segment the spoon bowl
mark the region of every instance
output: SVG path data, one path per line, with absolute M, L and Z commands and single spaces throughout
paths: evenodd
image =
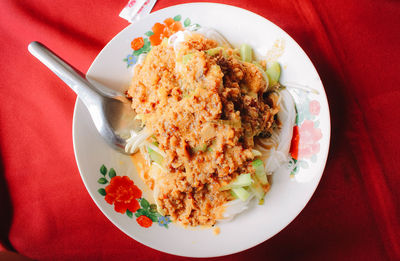
M 28 46 L 29 52 L 51 70 L 73 90 L 83 102 L 88 110 L 95 125 L 99 133 L 106 142 L 112 147 L 118 151 L 125 154 L 132 154 L 125 151 L 126 140 L 130 137 L 135 136 L 141 129 L 141 123 L 135 119 L 136 114 L 130 105 L 130 101 L 121 93 L 106 87 L 92 79 L 93 84 L 86 79 L 81 72 L 75 69 L 70 65 L 55 54 L 45 46 L 38 42 L 31 42 Z

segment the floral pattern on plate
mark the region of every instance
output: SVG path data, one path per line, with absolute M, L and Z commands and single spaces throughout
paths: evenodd
M 107 186 L 104 188 L 99 188 L 98 191 L 104 198 L 108 204 L 114 205 L 114 210 L 119 213 L 126 214 L 130 219 L 135 215 L 137 223 L 141 226 L 146 228 L 151 227 L 154 222 L 156 222 L 163 227 L 168 228 L 168 224 L 171 223 L 170 217 L 161 215 L 157 210 L 157 206 L 154 204 L 150 204 L 146 199 L 142 197 L 142 192 L 128 176 L 117 176 L 116 171 L 111 167 L 108 171 L 106 166 L 102 165 L 100 168 L 101 177 L 97 180 L 98 183 Z
M 138 37 L 132 40 L 131 45 L 133 52 L 127 55 L 123 60 L 127 64 L 127 68 L 133 66 L 137 61 L 139 56 L 143 53 L 148 53 L 151 49 L 152 46 L 156 46 L 160 44 L 164 38 L 168 38 L 173 34 L 186 28 L 192 25 L 190 18 L 186 18 L 183 22 L 183 26 L 181 21 L 183 16 L 177 15 L 172 18 L 171 17 L 164 20 L 163 23 L 155 23 L 151 29 L 151 30 L 146 32 L 144 37 Z
M 291 170 L 291 175 L 294 175 L 298 172 L 299 168 L 309 168 L 309 165 L 317 162 L 317 156 L 320 150 L 320 144 L 319 142 L 322 138 L 322 133 L 319 125 L 320 103 L 315 99 L 310 99 L 311 95 L 308 91 L 298 90 L 293 90 L 292 88 L 291 93 L 295 101 L 297 113 L 290 149 L 291 159 L 289 162 L 289 167 Z

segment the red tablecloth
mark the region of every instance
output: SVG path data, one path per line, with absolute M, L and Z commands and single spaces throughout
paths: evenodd
M 241 7 L 262 15 L 288 32 L 303 48 L 316 66 L 324 84 L 330 105 L 332 120 L 332 140 L 328 162 L 321 182 L 312 199 L 300 215 L 283 231 L 271 239 L 252 249 L 219 260 L 251 260 L 255 259 L 276 260 L 375 260 L 400 259 L 400 205 L 399 137 L 400 121 L 399 53 L 400 47 L 400 2 L 391 0 L 327 1 L 298 0 L 278 1 L 223 0 L 217 1 Z M 41 41 L 82 71 L 86 71 L 97 54 L 110 39 L 129 23 L 117 16 L 128 0 L 111 1 L 105 0 L 52 0 L 20 1 L 2 0 L 0 4 L 0 67 L 0 150 L 2 161 L 0 181 L 0 238 L 3 246 L 35 259 L 44 260 L 123 260 L 175 260 L 179 258 L 147 248 L 131 239 L 111 224 L 95 205 L 81 181 L 74 158 L 72 142 L 72 115 L 76 97 L 65 85 L 27 52 L 28 42 L 35 40 Z M 159 0 L 154 10 L 187 1 Z

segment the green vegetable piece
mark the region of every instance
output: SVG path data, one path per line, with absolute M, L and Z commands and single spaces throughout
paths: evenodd
M 266 73 L 269 79 L 269 84 L 273 86 L 274 85 L 278 84 L 280 78 L 281 68 L 279 63 L 278 62 L 274 62 L 268 67 L 267 68 Z
M 182 63 L 185 64 L 186 64 L 192 59 L 193 55 L 194 54 L 189 53 L 191 54 L 187 54 L 182 57 Z
M 253 52 L 252 47 L 247 44 L 242 44 L 240 47 L 240 55 L 242 60 L 246 62 L 251 62 L 253 59 Z
M 221 47 L 217 47 L 215 48 L 209 49 L 204 52 L 210 56 L 214 56 L 222 52 L 222 54 L 225 58 L 229 56 L 228 55 L 225 49 L 226 48 Z
M 129 218 L 132 218 L 133 217 L 133 213 L 128 209 L 127 208 L 126 213 Z
M 252 162 L 252 165 L 255 170 L 255 173 L 257 178 L 263 186 L 264 185 L 268 184 L 268 181 L 264 167 L 264 164 L 262 160 L 258 159 L 257 159 Z
M 164 158 L 158 153 L 153 150 L 149 147 L 147 147 L 148 152 L 151 160 L 162 166 L 163 164 L 163 160 Z
M 107 172 L 107 169 L 104 164 L 100 167 L 100 173 L 105 176 Z
M 159 141 L 158 143 L 156 139 L 155 141 L 152 142 L 153 145 L 157 147 L 159 146 Z
M 99 178 L 97 182 L 100 184 L 104 184 L 108 183 L 108 180 L 105 178 Z
M 149 37 L 153 35 L 155 33 L 151 31 L 149 31 L 144 34 Z
M 231 195 L 236 199 L 238 199 L 237 195 L 231 190 L 230 191 Z
M 200 146 L 200 151 L 205 152 L 207 149 L 207 144 L 204 144 Z
M 141 207 L 146 210 L 148 210 L 150 206 L 150 204 L 145 198 L 141 198 L 140 203 Z
M 191 22 L 190 18 L 186 18 L 184 21 L 184 26 L 186 27 L 190 25 L 191 23 Z
M 203 144 L 199 146 L 198 146 L 194 148 L 193 148 L 192 152 L 195 153 L 199 152 L 199 151 L 203 152 L 207 151 L 207 144 Z
M 217 47 L 215 48 L 209 49 L 205 51 L 206 53 L 207 54 L 211 56 L 213 56 L 219 54 L 222 49 L 223 51 L 223 48 L 221 47 Z
M 250 189 L 255 195 L 258 200 L 262 200 L 264 197 L 266 193 L 265 192 L 261 184 L 256 180 L 255 181 L 255 182 L 249 186 Z
M 110 169 L 108 174 L 110 178 L 112 178 L 116 176 L 116 171 L 112 168 Z
M 101 189 L 98 189 L 99 194 L 102 194 L 100 195 L 105 196 L 107 194 L 104 188 L 99 188 Z
M 176 15 L 173 19 L 176 21 L 180 21 L 182 17 L 180 16 L 182 15 Z
M 257 159 L 252 162 L 253 167 L 263 166 L 263 161 L 261 159 Z
M 253 182 L 253 180 L 250 173 L 246 173 L 248 174 L 242 174 L 238 176 L 237 177 L 236 179 L 227 185 L 220 188 L 221 191 L 235 188 L 239 188 L 248 186 L 252 184 Z
M 241 187 L 239 188 L 233 188 L 232 191 L 232 195 L 233 193 L 235 197 L 243 201 L 246 201 L 250 195 L 250 194 L 245 188 Z

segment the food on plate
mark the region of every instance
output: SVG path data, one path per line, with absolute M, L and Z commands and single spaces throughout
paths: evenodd
M 180 31 L 164 39 L 147 54 L 143 54 L 135 66 L 131 84 L 127 92 L 138 119 L 142 121 L 143 129 L 138 135 L 128 140 L 126 150 L 134 152 L 137 148 L 147 163 L 140 172 L 142 177 L 153 192 L 155 202 L 160 213 L 185 226 L 213 225 L 219 220 L 229 219 L 246 209 L 250 201 L 255 197 L 261 205 L 271 185 L 271 174 L 287 161 L 295 116 L 294 104 L 290 95 L 279 85 L 280 67 L 278 63 L 267 64 L 263 61 L 256 61 L 251 47 L 245 43 L 237 49 L 233 48 L 226 39 L 213 29 L 205 28 L 195 31 Z

